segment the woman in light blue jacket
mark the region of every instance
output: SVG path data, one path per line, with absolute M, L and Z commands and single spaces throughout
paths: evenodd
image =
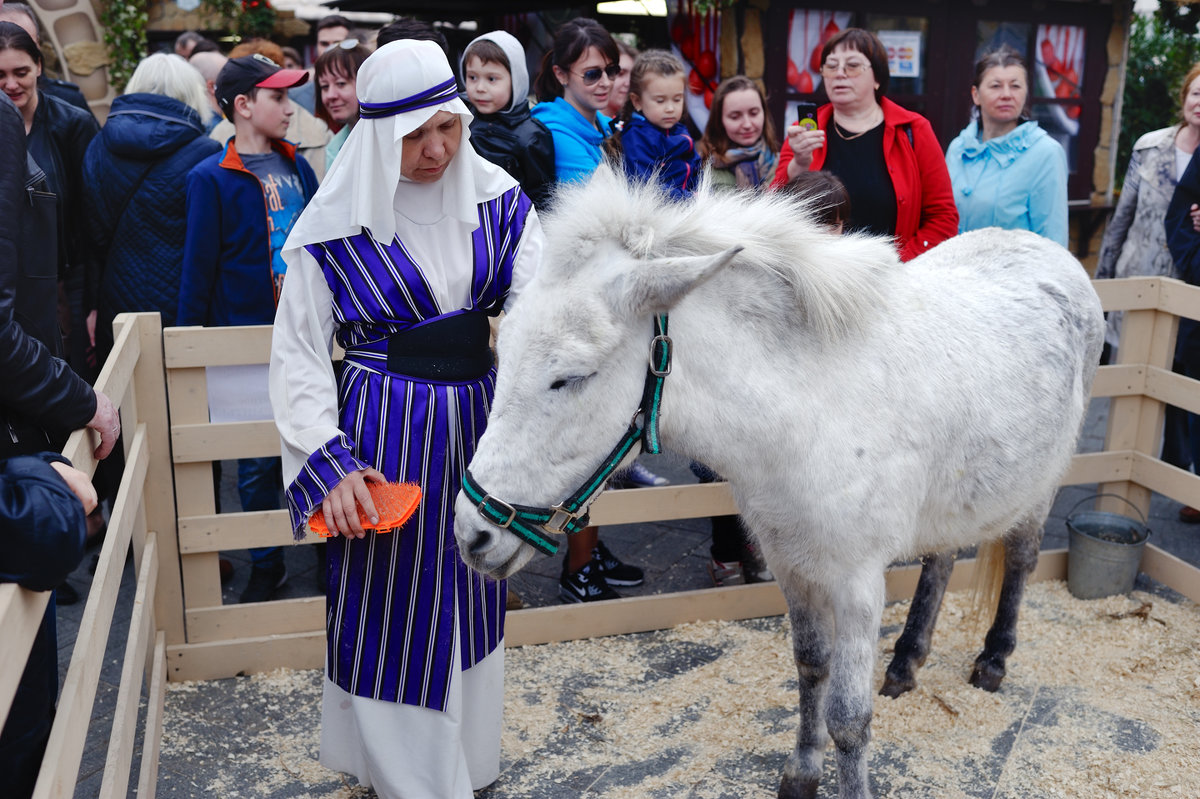
M 545 53 L 535 87 L 540 102 L 531 113 L 550 130 L 554 143 L 556 175 L 559 182 L 586 180 L 600 163 L 604 138 L 608 132 L 609 118 L 599 111 L 606 108 L 615 78 L 620 72 L 618 47 L 608 31 L 595 20 L 576 17 L 556 29 L 553 46 Z
M 1067 198 L 1067 163 L 1064 148 L 1027 116 L 1028 72 L 1022 57 L 1006 45 L 983 56 L 977 64 L 971 92 L 974 106 L 973 119 L 948 147 L 946 159 L 959 215 L 959 232 L 991 226 L 1032 231 L 1068 246 Z

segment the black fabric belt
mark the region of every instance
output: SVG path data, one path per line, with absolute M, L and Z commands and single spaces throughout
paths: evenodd
M 482 312 L 465 312 L 441 318 L 426 324 L 397 333 L 388 338 L 386 344 L 387 371 L 421 379 L 454 382 L 478 379 L 485 376 L 495 362 L 490 346 L 490 328 L 487 315 Z

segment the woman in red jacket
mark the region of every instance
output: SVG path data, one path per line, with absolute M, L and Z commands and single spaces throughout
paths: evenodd
M 889 80 L 887 51 L 875 35 L 859 28 L 848 28 L 830 39 L 823 48 L 821 73 L 829 102 L 817 110 L 818 128 L 806 129 L 794 124 L 789 130 L 771 188 L 781 187 L 804 171 L 824 169 L 836 175 L 845 185 L 851 200 L 850 229 L 894 237 L 901 259 L 907 261 L 957 233 L 958 216 L 941 148 L 927 119 L 884 98 Z

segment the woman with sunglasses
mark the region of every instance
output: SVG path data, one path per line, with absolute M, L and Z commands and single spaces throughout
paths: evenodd
M 845 186 L 852 202 L 849 229 L 894 237 L 901 260 L 909 260 L 957 233 L 958 215 L 942 150 L 927 119 L 903 108 L 884 97 L 890 78 L 886 48 L 874 34 L 858 28 L 849 28 L 830 38 L 821 52 L 823 88 L 830 101 L 817 109 L 817 129 L 808 129 L 795 125 L 789 127 L 772 188 L 783 186 L 805 170 L 826 170 L 837 176 Z
M 610 118 L 599 112 L 606 107 L 616 79 L 620 75 L 619 52 L 616 42 L 603 26 L 590 18 L 574 18 L 557 29 L 552 47 L 544 56 L 535 86 L 540 102 L 531 113 L 551 131 L 554 145 L 557 182 L 586 181 L 602 160 L 602 145 L 609 128 Z M 565 602 L 587 602 L 620 598 L 611 586 L 638 586 L 644 581 L 643 569 L 621 562 L 599 539 L 597 527 L 589 527 L 569 537 L 560 580 L 560 599 Z M 664 484 L 668 482 L 635 462 L 629 476 L 636 470 L 642 484 Z
M 565 23 L 556 30 L 553 45 L 544 56 L 535 87 L 540 102 L 531 113 L 551 131 L 554 144 L 557 180 L 561 182 L 587 179 L 600 163 L 603 143 L 610 118 L 600 112 L 606 108 L 616 79 L 620 73 L 619 52 L 615 41 L 603 26 L 591 19 L 577 18 Z

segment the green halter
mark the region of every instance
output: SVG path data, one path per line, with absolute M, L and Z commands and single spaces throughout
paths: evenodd
M 558 544 L 543 533 L 573 535 L 589 525 L 587 508 L 604 487 L 608 478 L 640 440 L 644 452 L 655 454 L 660 453 L 659 422 L 663 383 L 671 368 L 671 340 L 667 334 L 667 314 L 659 314 L 654 317 L 654 335 L 650 343 L 649 364 L 641 403 L 623 437 L 589 478 L 568 498 L 554 507 L 535 507 L 507 503 L 486 493 L 468 471 L 464 470 L 462 483 L 464 492 L 486 520 L 502 528 L 508 529 L 541 552 L 552 556 L 558 549 Z M 644 427 L 638 425 L 638 415 L 643 417 Z

